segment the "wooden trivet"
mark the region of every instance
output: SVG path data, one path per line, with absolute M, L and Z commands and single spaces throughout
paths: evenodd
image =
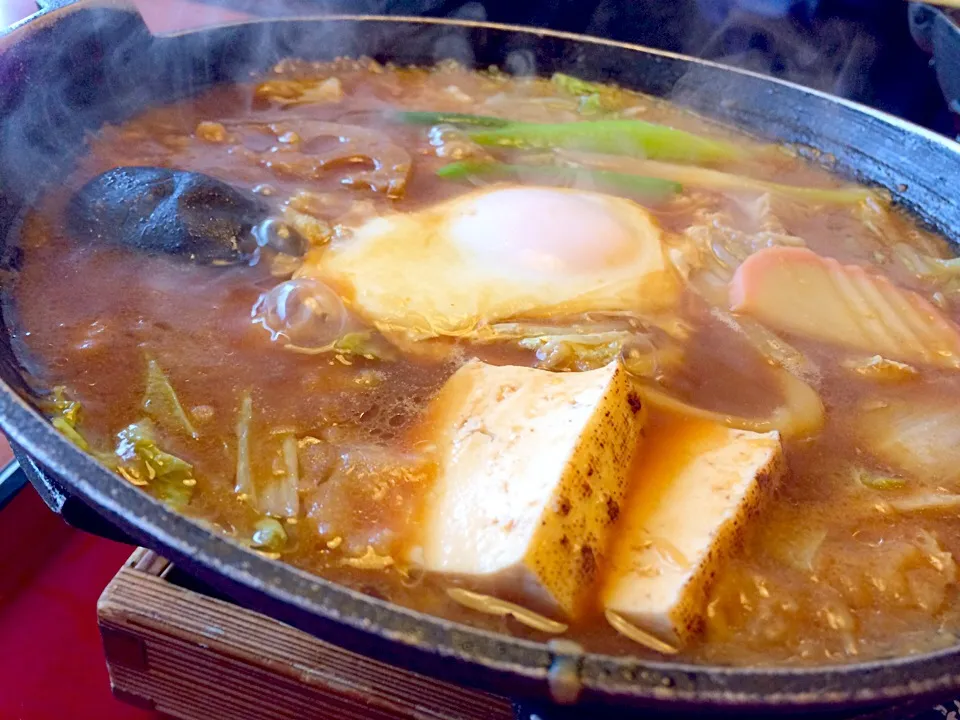
M 513 720 L 512 704 L 507 699 L 442 682 L 347 651 L 260 614 L 175 583 L 171 564 L 150 550 L 136 550 L 101 595 L 98 605 L 98 617 L 112 689 L 119 700 L 186 720 Z
M 429 678 L 337 647 L 268 617 L 198 591 L 194 582 L 152 551 L 137 549 L 103 592 L 98 604 L 98 617 L 112 689 L 118 699 L 183 720 L 515 720 L 514 707 L 508 699 Z M 848 720 L 960 720 L 960 699 L 938 705 L 918 700 L 882 710 L 851 714 Z M 553 717 L 536 709 L 533 715 L 521 712 L 520 717 Z M 622 717 L 656 717 L 656 713 L 641 713 Z M 581 717 L 573 708 L 562 717 Z

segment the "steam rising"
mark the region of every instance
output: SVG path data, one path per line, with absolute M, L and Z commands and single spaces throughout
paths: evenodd
M 706 17 L 717 16 L 719 21 L 710 35 L 699 47 L 689 46 L 683 49 L 687 53 L 789 80 L 820 90 L 847 97 L 858 97 L 865 89 L 862 84 L 878 52 L 877 40 L 860 21 L 842 17 L 815 18 L 813 14 L 819 0 L 743 0 L 740 7 L 731 7 L 724 15 L 717 6 L 730 5 L 729 0 L 699 0 Z
M 563 71 L 634 87 L 710 110 L 732 99 L 715 87 L 705 87 L 698 69 L 682 79 L 647 58 L 625 63 L 620 50 L 599 48 L 584 50 L 563 41 L 516 36 L 504 40 L 498 34 L 454 26 L 417 27 L 337 23 L 260 23 L 183 35 L 154 36 L 132 10 L 89 7 L 63 15 L 49 31 L 38 31 L 0 55 L 0 108 L 5 116 L 0 131 L 1 190 L 0 219 L 8 227 L 22 202 L 34 194 L 45 179 L 61 177 L 71 158 L 81 149 L 85 136 L 106 122 L 117 122 L 153 104 L 177 100 L 218 82 L 245 80 L 289 56 L 311 59 L 366 55 L 402 63 L 427 63 L 450 58 L 470 66 L 496 64 L 517 75 Z M 868 70 L 880 55 L 874 31 L 859 19 L 818 16 L 819 0 L 695 0 L 655 1 L 601 0 L 598 4 L 567 0 L 525 3 L 514 0 L 416 0 L 263 0 L 234 2 L 228 4 L 259 17 L 283 17 L 337 13 L 422 15 L 534 25 L 595 34 L 707 58 L 791 80 L 830 92 L 869 100 Z M 907 33 L 905 10 L 901 30 Z
M 880 51 L 875 29 L 854 14 L 848 17 L 818 12 L 822 0 L 674 0 L 670 2 L 613 0 L 585 3 L 562 0 L 527 2 L 496 0 L 461 2 L 454 0 L 260 0 L 221 0 L 220 5 L 242 9 L 256 17 L 271 18 L 340 13 L 427 16 L 528 25 L 596 35 L 701 57 L 779 77 L 843 96 L 861 98 L 866 92 L 867 71 Z M 439 38 L 435 54 L 438 59 L 452 58 L 465 63 L 473 54 L 463 35 L 453 32 Z M 530 53 L 516 53 L 508 57 L 504 68 L 521 75 L 538 71 Z

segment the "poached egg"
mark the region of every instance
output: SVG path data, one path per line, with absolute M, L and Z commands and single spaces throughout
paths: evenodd
M 471 336 L 487 325 L 511 319 L 542 319 L 588 312 L 656 309 L 672 302 L 678 285 L 664 254 L 659 225 L 644 208 L 629 200 L 588 191 L 524 186 L 500 186 L 479 190 L 416 212 L 396 213 L 371 219 L 329 246 L 311 251 L 297 276 L 318 278 L 338 290 L 356 313 L 382 332 L 403 333 L 411 339 Z

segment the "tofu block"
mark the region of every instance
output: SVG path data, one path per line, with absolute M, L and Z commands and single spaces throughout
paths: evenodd
M 757 513 L 762 502 L 779 481 L 785 467 L 779 434 L 734 430 L 710 421 L 671 418 L 648 428 L 642 455 L 634 465 L 631 489 L 625 501 L 622 521 L 617 528 L 601 599 L 604 608 L 616 612 L 635 625 L 678 647 L 700 629 L 708 587 L 731 551 L 736 548 L 745 524 Z
M 468 577 L 472 585 L 498 596 L 577 616 L 596 589 L 595 579 L 602 565 L 611 528 L 618 517 L 645 411 L 620 362 L 588 372 L 558 373 L 525 367 L 489 365 L 475 360 L 463 366 L 451 377 L 433 404 L 427 422 L 427 434 L 437 446 L 438 477 L 424 504 L 420 542 L 423 564 L 428 572 Z
M 730 286 L 731 311 L 749 315 L 772 328 L 904 362 L 915 362 L 950 368 L 960 368 L 960 329 L 927 300 L 916 293 L 896 286 L 888 278 L 871 273 L 859 266 L 843 265 L 833 258 L 821 257 L 807 248 L 773 247 L 754 253 L 738 268 Z

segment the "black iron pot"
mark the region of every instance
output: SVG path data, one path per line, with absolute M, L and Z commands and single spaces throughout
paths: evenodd
M 456 21 L 374 17 L 305 18 L 255 22 L 168 36 L 152 36 L 136 12 L 122 3 L 85 0 L 33 17 L 0 39 L 0 263 L 15 270 L 17 215 L 45 183 L 56 182 L 83 148 L 84 136 L 106 122 L 117 122 L 152 104 L 177 100 L 216 83 L 243 80 L 287 55 L 315 59 L 363 55 L 404 63 L 430 63 L 449 56 L 478 67 L 496 63 L 515 73 L 549 73 L 560 70 L 588 78 L 608 80 L 676 101 L 762 137 L 794 143 L 829 161 L 841 173 L 885 187 L 924 221 L 955 241 L 960 233 L 960 207 L 953 197 L 960 174 L 960 147 L 938 136 L 875 111 L 792 85 L 698 60 L 613 42 L 533 29 Z M 77 526 L 152 547 L 192 574 L 240 602 L 354 650 L 427 673 L 507 695 L 544 701 L 576 698 L 581 717 L 586 704 L 599 703 L 679 712 L 712 710 L 736 714 L 782 711 L 837 713 L 952 692 L 960 687 L 960 647 L 922 656 L 843 666 L 804 669 L 724 668 L 577 653 L 575 646 L 539 644 L 481 631 L 393 606 L 261 557 L 171 511 L 106 470 L 59 435 L 38 413 L 4 330 L 0 335 L 0 425 L 9 435 L 30 478 L 51 505 Z

